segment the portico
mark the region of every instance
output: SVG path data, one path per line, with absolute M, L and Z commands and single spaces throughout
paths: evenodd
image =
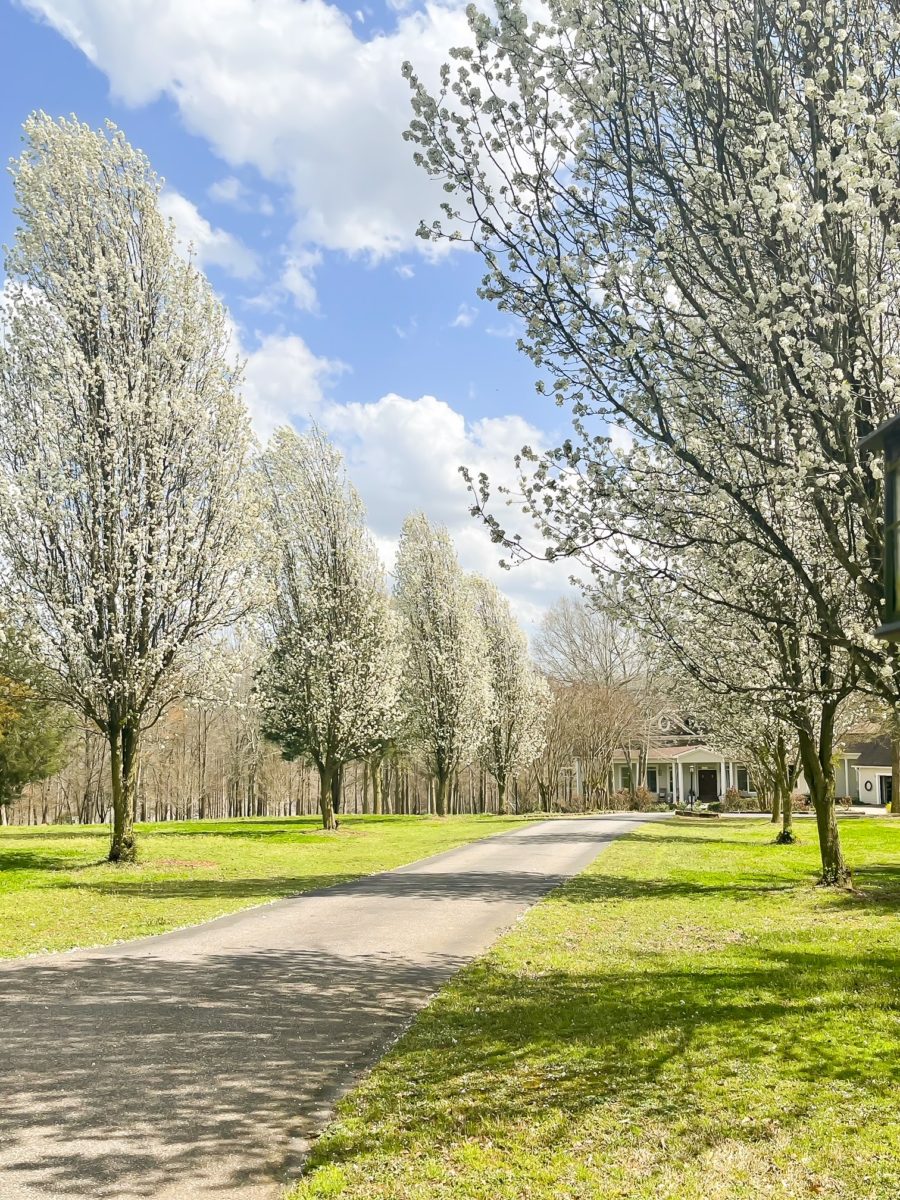
M 745 792 L 749 787 L 749 777 L 745 766 L 734 762 L 708 746 L 703 744 L 688 746 L 665 746 L 651 749 L 647 757 L 647 790 L 678 803 L 688 803 L 692 800 L 710 802 L 721 799 L 731 786 Z M 627 787 L 628 765 L 624 755 L 615 756 L 616 787 Z

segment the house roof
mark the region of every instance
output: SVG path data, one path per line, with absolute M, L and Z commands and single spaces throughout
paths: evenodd
M 687 755 L 700 752 L 714 759 L 718 759 L 723 756 L 704 744 L 694 744 L 692 745 L 679 745 L 655 747 L 649 749 L 647 753 L 647 761 L 652 764 L 656 762 L 674 760 Z M 621 751 L 617 751 L 614 755 L 614 762 L 627 762 L 625 754 Z
M 891 767 L 891 756 L 890 739 L 886 736 L 848 744 L 843 748 L 848 755 L 854 755 L 853 765 L 857 767 Z

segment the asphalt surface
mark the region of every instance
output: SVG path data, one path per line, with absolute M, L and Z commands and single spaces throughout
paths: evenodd
M 588 865 L 612 839 L 649 818 L 607 816 L 535 823 L 380 875 L 231 915 L 200 926 L 107 948 L 47 955 L 0 964 L 0 1200 L 147 1200 L 274 1200 L 293 1177 L 338 1097 L 378 1058 L 440 986 L 481 952 L 545 893 Z

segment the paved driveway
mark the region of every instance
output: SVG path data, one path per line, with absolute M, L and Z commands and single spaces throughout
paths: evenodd
M 52 1198 L 151 1200 L 272 1200 L 295 1173 L 310 1140 L 323 1126 L 337 1097 L 376 1059 L 453 972 L 479 954 L 547 891 L 587 866 L 610 840 L 649 818 L 609 816 L 548 821 L 526 826 L 384 874 L 231 915 L 200 926 L 108 948 L 48 955 L 0 965 L 0 1199 L 41 1200 Z

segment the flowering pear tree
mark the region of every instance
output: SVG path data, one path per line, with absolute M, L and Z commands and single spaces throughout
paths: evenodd
M 459 765 L 476 757 L 493 704 L 486 668 L 487 646 L 476 608 L 473 586 L 460 567 L 451 539 L 445 528 L 432 526 L 422 513 L 411 515 L 404 524 L 397 555 L 395 592 L 405 654 L 404 690 L 409 707 L 410 737 L 435 781 L 435 808 L 438 815 L 446 815 L 449 785 Z
M 781 806 L 790 782 L 789 747 L 795 744 L 816 813 L 824 879 L 836 884 L 848 880 L 835 815 L 834 751 L 842 719 L 854 710 L 853 698 L 858 694 L 857 668 L 852 653 L 831 643 L 813 604 L 788 565 L 758 551 L 752 527 L 710 495 L 696 490 L 688 494 L 664 472 L 654 477 L 655 456 L 636 449 L 622 459 L 644 486 L 639 491 L 621 485 L 609 510 L 617 527 L 628 527 L 630 538 L 613 537 L 608 546 L 617 554 L 625 606 L 644 637 L 652 640 L 671 677 L 685 679 L 696 710 L 713 731 L 725 725 L 725 740 L 755 749 L 757 764 L 770 774 Z M 803 537 L 804 512 L 797 508 L 794 519 L 797 532 Z M 832 601 L 840 611 L 841 597 L 835 594 Z
M 543 722 L 543 743 L 540 755 L 531 764 L 530 773 L 536 786 L 542 811 L 550 812 L 567 772 L 572 769 L 574 754 L 570 733 L 569 707 L 566 702 L 566 689 L 547 680 L 548 691 Z
M 340 454 L 318 428 L 303 436 L 286 427 L 276 431 L 260 463 L 271 544 L 270 554 L 272 595 L 266 619 L 271 654 L 260 674 L 259 683 L 265 730 L 289 758 L 308 756 L 320 775 L 320 806 L 324 828 L 334 829 L 344 764 L 377 754 L 395 732 L 399 717 L 399 649 L 394 618 L 378 553 L 366 529 L 363 504 L 345 475 Z
M 480 750 L 481 762 L 497 783 L 499 809 L 503 814 L 509 811 L 507 788 L 510 779 L 533 763 L 542 753 L 547 715 L 550 704 L 550 689 L 546 680 L 531 663 L 526 637 L 515 619 L 509 603 L 492 583 L 480 576 L 473 580 L 476 608 L 481 624 L 487 653 L 486 664 L 492 699 Z
M 7 261 L 7 301 L 0 344 L 0 547 L 10 590 L 36 632 L 41 657 L 53 668 L 53 694 L 83 714 L 108 739 L 114 816 L 109 859 L 126 862 L 136 857 L 133 821 L 141 733 L 187 686 L 186 679 L 211 634 L 239 619 L 246 607 L 247 560 L 254 509 L 246 494 L 251 433 L 231 360 L 226 315 L 199 271 L 179 256 L 173 231 L 158 212 L 159 182 L 146 161 L 113 126 L 103 132 L 38 113 L 25 123 L 25 151 L 12 167 L 19 227 Z
M 731 688 L 723 694 L 698 685 L 690 676 L 680 678 L 675 664 L 672 677 L 675 694 L 703 729 L 706 741 L 729 758 L 747 764 L 756 791 L 769 801 L 772 823 L 782 823 L 776 841 L 780 844 L 792 844 L 795 840 L 793 833 L 792 795 L 800 774 L 801 767 L 797 734 L 790 724 L 780 718 L 758 698 L 753 702 L 742 692 Z
M 618 481 L 607 473 L 603 439 L 610 422 L 658 453 L 687 496 L 700 492 L 718 504 L 722 528 L 737 521 L 756 557 L 788 568 L 806 597 L 810 637 L 851 657 L 853 669 L 892 706 L 898 694 L 898 652 L 870 634 L 881 618 L 881 468 L 859 455 L 858 440 L 896 410 L 900 202 L 900 43 L 895 5 L 875 0 L 804 6 L 788 0 L 744 8 L 711 1 L 551 0 L 535 22 L 516 0 L 499 6 L 495 18 L 470 9 L 473 45 L 455 52 L 440 95 L 430 95 L 409 69 L 415 115 L 409 131 L 423 168 L 445 182 L 448 236 L 466 226 L 487 267 L 481 294 L 523 322 L 522 347 L 548 377 L 555 397 L 573 408 L 574 434 L 551 460 L 565 478 L 535 474 L 535 507 L 565 491 L 550 547 L 553 554 L 584 554 L 603 536 L 594 519 Z M 820 820 L 829 828 L 828 731 L 803 759 Z M 445 236 L 438 221 L 420 231 L 428 239 Z

